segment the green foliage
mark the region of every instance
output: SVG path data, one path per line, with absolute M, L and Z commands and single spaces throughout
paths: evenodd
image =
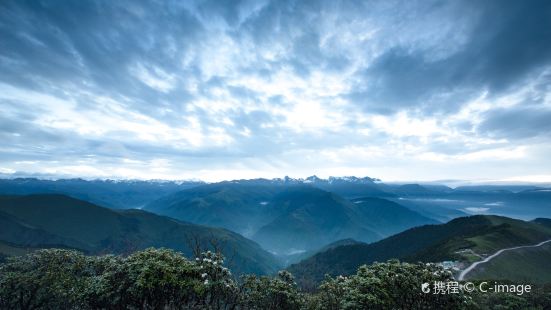
M 159 250 L 148 249 L 123 259 L 116 257 L 108 262 L 104 271 L 93 283 L 88 292 L 87 296 L 88 304 L 94 308 L 109 308 L 115 306 L 122 306 L 126 308 L 151 308 L 155 309 L 172 306 L 188 302 L 199 298 L 201 290 L 198 266 L 177 253 L 170 250 L 163 249 Z
M 194 260 L 189 260 L 176 251 L 165 249 L 147 249 L 125 257 L 108 255 L 99 257 L 87 256 L 75 251 L 51 249 L 37 251 L 25 256 L 9 258 L 8 262 L 0 267 L 0 309 L 173 309 L 222 309 L 233 308 L 244 301 L 240 294 L 241 288 L 233 279 L 230 271 L 224 266 L 221 254 L 208 251 L 202 254 Z
M 524 310 L 528 309 L 535 310 L 551 309 L 551 285 L 542 285 L 540 286 L 534 286 L 531 291 L 532 292 L 519 296 L 514 294 L 499 292 L 501 293 L 492 293 L 488 294 L 486 293 L 474 292 L 472 295 L 475 306 L 474 309 L 516 310 Z M 500 283 L 507 283 L 505 280 Z M 476 285 L 480 284 L 476 281 Z M 508 284 L 513 284 L 512 282 Z
M 224 260 L 220 253 L 204 252 L 191 261 L 173 250 L 161 249 L 147 249 L 128 256 L 87 256 L 75 251 L 52 249 L 37 251 L 24 256 L 9 258 L 7 262 L 0 266 L 0 309 L 291 309 L 320 310 L 373 309 L 547 309 L 551 304 L 551 296 L 543 289 L 526 296 L 498 294 L 436 294 L 421 292 L 421 284 L 437 281 L 454 281 L 450 273 L 433 264 L 419 264 L 401 263 L 396 260 L 360 267 L 354 275 L 347 277 L 327 277 L 315 293 L 304 293 L 299 290 L 292 275 L 286 271 L 281 271 L 274 277 L 249 275 L 236 282 L 229 270 L 223 266 Z
M 18 258 L 9 258 L 7 263 L 0 268 L 0 309 L 32 309 L 37 308 L 62 309 L 80 305 L 83 295 L 89 286 L 91 279 L 99 274 L 102 265 L 97 263 L 105 259 L 103 258 L 88 257 L 72 251 L 52 249 L 54 250 L 41 250 Z
M 249 276 L 244 277 L 242 289 L 243 306 L 248 309 L 296 309 L 300 309 L 303 303 L 303 298 L 298 291 L 297 286 L 292 275 L 286 271 L 280 271 L 277 278 Z
M 420 287 L 422 283 L 433 283 L 437 281 L 447 282 L 454 281 L 450 273 L 433 264 L 417 264 L 401 263 L 395 259 L 385 263 L 376 263 L 370 266 L 363 265 L 358 270 L 357 274 L 347 277 L 339 276 L 335 278 L 328 277 L 320 286 L 318 294 L 319 305 L 318 309 L 422 309 L 426 308 L 445 309 L 462 309 L 471 306 L 470 299 L 462 293 L 452 294 L 441 294 L 423 293 Z

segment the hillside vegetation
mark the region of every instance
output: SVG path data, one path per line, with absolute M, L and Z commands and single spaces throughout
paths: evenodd
M 455 219 L 445 224 L 437 225 L 427 225 L 410 229 L 377 242 L 369 244 L 356 244 L 340 246 L 315 255 L 297 264 L 291 266 L 287 269 L 295 274 L 299 282 L 306 287 L 313 287 L 322 280 L 324 275 L 352 274 L 360 265 L 395 258 L 412 262 L 438 262 L 446 260 L 468 260 L 459 250 L 470 249 L 476 253 L 482 254 L 491 253 L 503 248 L 536 243 L 551 238 L 551 228 L 540 221 L 529 222 L 496 216 L 484 216 L 480 215 Z
M 419 264 L 401 263 L 396 260 L 359 267 L 355 273 L 347 277 L 327 277 L 317 288 L 316 292 L 304 292 L 299 289 L 291 273 L 282 270 L 274 277 L 247 275 L 236 279 L 228 268 L 224 267 L 224 258 L 218 253 L 204 252 L 191 260 L 172 250 L 160 249 L 147 249 L 128 256 L 86 256 L 74 251 L 52 249 L 38 251 L 24 256 L 12 258 L 5 264 L 0 265 L 0 308 L 5 309 L 221 309 L 304 310 L 386 309 L 548 309 L 551 305 L 551 297 L 543 287 L 534 287 L 530 293 L 521 296 L 510 294 L 484 294 L 460 291 L 452 294 L 422 293 L 420 283 L 448 282 L 453 280 L 451 273 L 434 264 Z
M 192 255 L 195 246 L 218 248 L 229 258 L 236 272 L 267 274 L 274 272 L 278 266 L 277 260 L 254 242 L 228 230 L 191 224 L 139 210 L 123 210 L 117 211 L 97 206 L 87 202 L 61 195 L 30 195 L 28 196 L 0 196 L 0 224 L 4 227 L 0 231 L 0 240 L 13 246 L 11 248 L 43 248 L 60 247 L 77 249 L 89 254 L 127 254 L 150 247 L 164 247 L 181 251 L 187 255 Z M 5 255 L 17 254 L 10 248 L 4 247 Z
M 490 261 L 479 265 L 468 274 L 468 280 L 493 279 L 499 280 L 502 279 L 512 280 L 521 283 L 551 283 L 551 274 L 550 270 L 551 254 L 551 244 L 548 243 L 540 247 L 517 249 L 516 250 L 504 252 Z
M 317 294 L 306 294 L 299 291 L 290 273 L 283 271 L 275 277 L 244 276 L 237 282 L 229 270 L 223 266 L 223 257 L 216 253 L 207 252 L 190 261 L 175 251 L 148 249 L 126 257 L 114 256 L 85 256 L 74 251 L 58 250 L 42 250 L 10 261 L 0 267 L 0 309 L 29 309 L 36 308 L 59 309 L 287 309 L 374 309 L 399 308 L 418 309 L 430 306 L 459 309 L 467 309 L 475 304 L 463 294 L 436 295 L 419 293 L 419 284 L 428 281 L 450 281 L 450 275 L 435 266 L 404 264 L 396 262 L 361 267 L 356 275 L 346 279 L 342 278 L 327 279 Z M 393 275 L 401 276 L 394 280 Z

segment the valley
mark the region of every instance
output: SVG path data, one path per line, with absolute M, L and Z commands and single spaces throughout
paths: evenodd
M 199 249 L 219 249 L 231 259 L 232 269 L 239 273 L 273 274 L 277 269 L 288 268 L 302 287 L 315 287 L 326 275 L 353 274 L 360 265 L 400 258 L 404 262 L 434 262 L 452 266 L 456 277 L 461 278 L 460 271 L 470 266 L 485 265 L 463 271 L 470 278 L 501 276 L 519 279 L 502 269 L 523 270 L 520 256 L 533 259 L 532 250 L 522 248 L 524 253 L 502 253 L 494 258 L 491 254 L 504 249 L 539 243 L 551 237 L 551 220 L 545 219 L 549 212 L 550 192 L 538 187 L 488 186 L 450 188 L 446 186 L 410 184 L 403 185 L 385 184 L 375 179 L 350 177 L 321 179 L 314 176 L 304 179 L 260 179 L 227 181 L 216 183 L 124 182 L 69 180 L 50 181 L 22 179 L 0 181 L 0 250 L 4 260 L 9 256 L 26 254 L 44 248 L 74 249 L 92 255 L 109 253 L 126 255 L 150 247 L 164 247 L 174 249 L 190 257 Z M 479 213 L 513 214 L 527 213 L 516 218 Z M 534 214 L 536 218 L 526 219 L 526 214 Z M 135 192 L 142 192 L 138 197 L 132 197 Z M 549 254 L 542 249 L 543 257 Z

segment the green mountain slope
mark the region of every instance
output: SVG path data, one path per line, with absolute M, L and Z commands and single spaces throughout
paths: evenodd
M 284 210 L 283 214 L 261 228 L 252 238 L 267 248 L 280 253 L 285 251 L 308 250 L 319 248 L 327 244 L 341 239 L 352 238 L 364 241 L 373 241 L 381 238 L 381 235 L 370 229 L 370 222 L 357 217 L 356 207 L 348 201 L 332 193 L 313 188 L 301 187 L 288 190 L 276 196 L 272 202 L 278 210 Z
M 368 219 L 371 226 L 375 231 L 384 236 L 389 236 L 398 232 L 400 232 L 410 228 L 427 224 L 437 224 L 438 222 L 409 209 L 397 203 L 385 199 L 366 197 L 352 200 L 358 213 L 364 218 Z
M 297 264 L 290 266 L 289 270 L 305 285 L 310 285 L 321 280 L 325 274 L 352 274 L 359 265 L 396 258 L 407 261 L 439 262 L 445 260 L 470 260 L 468 254 L 456 253 L 462 250 L 469 249 L 476 253 L 492 253 L 502 248 L 520 245 L 536 243 L 551 237 L 551 228 L 538 222 L 528 222 L 497 216 L 470 216 L 456 219 L 442 225 L 427 225 L 410 229 L 377 242 L 369 244 L 357 244 L 341 246 L 313 256 Z
M 165 247 L 175 249 L 191 256 L 194 240 L 203 247 L 208 247 L 212 240 L 216 240 L 236 271 L 241 272 L 265 274 L 274 272 L 278 265 L 274 257 L 254 242 L 228 230 L 191 224 L 139 210 L 123 210 L 117 211 L 104 208 L 79 200 L 61 195 L 31 195 L 27 196 L 0 196 L 0 218 L 2 222 L 9 224 L 10 229 L 2 229 L 2 240 L 19 246 L 50 247 L 56 245 L 77 248 L 91 254 L 114 253 L 124 254 L 149 247 Z
M 7 243 L 17 244 L 24 247 L 44 246 L 42 247 L 63 245 L 71 247 L 83 247 L 83 244 L 71 238 L 64 238 L 28 224 L 7 213 L 0 212 L 0 227 L 3 227 L 0 231 L 0 240 L 1 240 Z
M 383 199 L 369 198 L 353 203 L 333 193 L 319 189 L 315 186 L 300 183 L 290 184 L 265 180 L 248 180 L 210 184 L 182 191 L 150 203 L 144 208 L 149 211 L 194 223 L 221 227 L 236 231 L 258 242 L 266 249 L 284 255 L 291 255 L 302 252 L 317 250 L 327 244 L 341 239 L 352 238 L 362 241 L 370 242 L 414 226 L 436 222 L 395 203 Z M 326 184 L 338 184 L 338 179 L 331 182 Z
M 283 186 L 268 184 L 220 182 L 222 183 L 210 184 L 181 191 L 154 201 L 143 208 L 145 210 L 198 224 L 223 227 L 247 236 L 251 235 L 260 227 L 266 224 L 279 214 L 269 202 L 278 193 L 284 190 Z
M 5 241 L 0 241 L 0 264 L 6 261 L 8 257 L 13 256 L 19 256 L 27 254 L 39 249 L 41 248 L 36 248 L 25 246 L 16 245 Z
M 363 242 L 357 241 L 351 238 L 339 240 L 326 245 L 321 248 L 315 250 L 307 251 L 302 251 L 284 256 L 278 256 L 282 262 L 284 267 L 286 267 L 292 264 L 295 264 L 318 253 L 324 252 L 330 249 L 340 246 L 344 245 L 357 244 L 366 244 Z
M 497 280 L 504 279 L 515 281 L 519 283 L 551 283 L 551 273 L 549 269 L 549 263 L 551 260 L 551 244 L 548 243 L 536 248 L 525 248 L 504 252 L 487 263 L 481 264 L 471 271 L 466 278 L 470 280 L 477 279 L 493 279 Z

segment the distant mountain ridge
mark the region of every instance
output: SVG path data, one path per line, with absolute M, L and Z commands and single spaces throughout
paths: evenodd
M 219 183 L 227 182 L 236 183 L 258 183 L 283 184 L 317 184 L 315 183 L 322 184 L 345 183 L 366 184 L 373 184 L 381 181 L 380 179 L 368 177 L 345 176 L 339 177 L 331 176 L 326 179 L 320 178 L 315 175 L 313 175 L 306 178 L 292 178 L 288 176 L 282 178 L 264 179 L 266 178 L 248 179 L 242 179 L 226 181 L 218 182 Z
M 439 222 L 446 222 L 454 218 L 476 214 L 495 214 L 528 220 L 537 217 L 551 217 L 551 189 L 510 185 L 451 188 L 444 185 L 430 184 L 386 184 L 377 179 L 369 177 L 330 177 L 326 179 L 311 176 L 306 178 L 289 178 L 238 180 L 213 183 L 160 181 L 110 180 L 95 180 L 89 181 L 80 179 L 58 180 L 16 179 L 0 180 L 0 194 L 62 194 L 114 209 L 144 208 L 149 211 L 197 224 L 226 228 L 250 238 L 255 238 L 271 251 L 293 253 L 314 251 L 328 243 L 345 238 L 353 238 L 366 242 L 371 242 L 415 226 Z M 312 202 L 297 196 L 285 202 L 275 199 L 293 188 L 301 188 L 305 196 L 314 199 L 316 190 L 331 193 L 341 198 L 326 195 L 327 203 L 319 203 L 320 208 L 313 208 Z M 302 237 L 297 238 L 290 237 L 294 228 Z M 369 203 L 358 204 L 362 198 Z M 301 207 L 294 201 L 302 201 Z M 329 207 L 333 213 L 325 211 Z M 289 209 L 286 204 L 294 206 Z
M 140 208 L 149 202 L 174 192 L 206 183 L 199 181 L 176 181 L 154 180 L 145 181 L 139 180 L 97 180 L 69 179 L 51 180 L 31 178 L 16 178 L 14 179 L 0 179 L 0 195 L 19 195 L 42 194 L 62 194 L 114 209 L 121 209 Z

